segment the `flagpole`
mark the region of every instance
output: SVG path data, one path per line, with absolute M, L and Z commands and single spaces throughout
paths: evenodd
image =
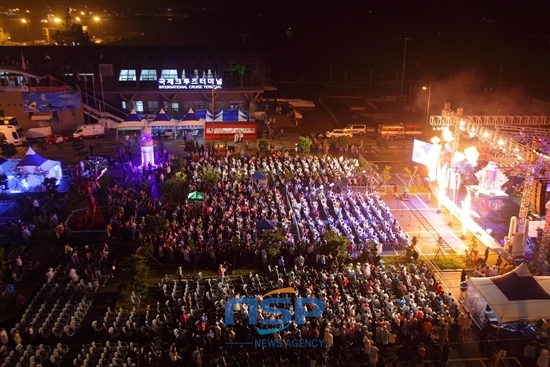
M 87 88 L 87 79 L 86 74 L 84 74 L 84 78 L 85 86 L 84 84 L 85 92 L 86 100 L 86 104 L 89 108 L 89 98 Z M 89 121 L 89 114 L 88 116 L 88 123 Z
M 105 102 L 104 93 L 103 80 L 101 71 L 99 71 L 100 80 L 101 88 L 102 97 L 103 109 L 102 118 L 104 118 L 104 114 L 106 110 L 105 107 Z
M 94 100 L 94 105 L 95 109 L 99 111 L 101 114 L 100 108 L 101 110 L 101 107 L 97 100 L 96 94 L 95 81 L 95 74 L 93 74 L 92 77 L 93 96 Z
M 213 147 L 214 149 L 215 141 L 215 110 L 214 91 L 214 86 L 212 86 L 212 110 L 213 118 L 212 125 L 213 143 Z

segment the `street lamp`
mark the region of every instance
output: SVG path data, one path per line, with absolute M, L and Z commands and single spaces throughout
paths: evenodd
M 429 120 L 430 103 L 431 97 L 431 84 L 429 84 L 428 87 L 424 86 L 421 88 L 424 90 L 428 90 L 427 106 L 426 111 L 426 115 L 425 128 L 426 134 L 428 130 Z
M 96 22 L 97 26 L 97 33 L 99 37 L 99 23 L 101 19 L 97 16 L 94 16 L 93 20 Z
M 28 26 L 29 20 L 25 18 L 21 19 L 21 22 L 25 25 L 26 29 L 27 36 L 27 40 L 30 40 L 29 30 Z

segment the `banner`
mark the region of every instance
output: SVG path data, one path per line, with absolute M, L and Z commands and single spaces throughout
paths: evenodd
M 81 102 L 80 93 L 77 91 L 72 91 L 70 92 L 46 92 L 42 93 L 38 92 L 34 93 L 23 93 L 24 108 L 25 112 L 51 112 L 65 110 L 73 110 L 81 107 Z

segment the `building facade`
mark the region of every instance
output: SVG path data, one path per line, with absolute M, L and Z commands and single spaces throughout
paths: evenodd
M 54 127 L 57 123 L 60 129 L 70 129 L 88 120 L 86 116 L 90 110 L 108 113 L 123 118 L 133 109 L 144 116 L 154 115 L 162 108 L 173 118 L 181 118 L 189 109 L 217 111 L 238 109 L 254 120 L 255 102 L 264 90 L 267 61 L 267 48 L 262 46 L 223 47 L 95 46 L 73 47 L 51 46 L 3 47 L 0 69 L 0 114 L 7 116 L 16 116 L 24 128 L 36 126 L 35 121 L 46 120 L 50 117 Z M 52 107 L 50 111 L 32 110 L 25 93 L 73 92 L 78 91 L 81 97 L 80 104 L 57 109 L 49 103 L 42 107 Z

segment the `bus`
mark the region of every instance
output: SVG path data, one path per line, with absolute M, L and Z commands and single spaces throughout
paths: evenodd
M 422 129 L 420 125 L 416 124 L 407 124 L 403 127 L 405 127 L 405 134 L 407 139 L 413 139 L 422 135 Z
M 3 143 L 18 145 L 22 145 L 26 143 L 26 137 L 24 132 L 22 128 L 15 117 L 0 117 L 0 136 Z
M 379 125 L 377 131 L 379 138 L 387 140 L 393 140 L 414 139 L 422 134 L 422 130 L 420 125 L 414 124 L 409 124 L 405 125 L 401 124 L 383 124 Z

